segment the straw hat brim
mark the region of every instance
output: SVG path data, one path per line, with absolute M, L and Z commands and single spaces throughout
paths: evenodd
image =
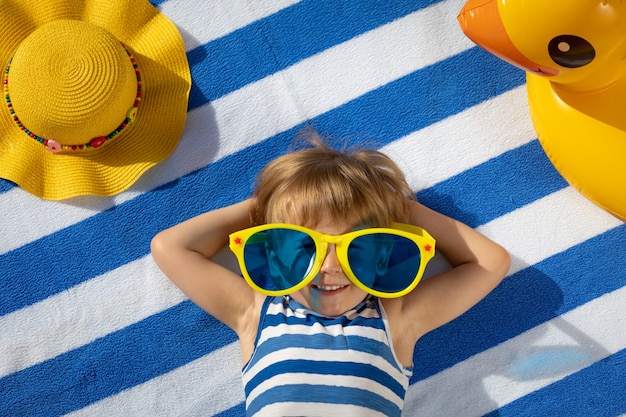
M 44 146 L 28 137 L 19 129 L 6 110 L 0 111 L 0 177 L 10 180 L 29 192 L 44 199 L 57 200 L 85 194 L 108 196 L 116 194 L 130 187 L 144 172 L 170 155 L 176 147 L 184 129 L 191 79 L 183 41 L 175 25 L 146 0 L 1 0 L 0 5 L 0 20 L 4 32 L 0 42 L 0 61 L 6 64 L 22 41 L 41 25 L 59 19 L 80 20 L 95 24 L 108 30 L 131 50 L 141 71 L 144 95 L 136 120 L 107 145 L 95 150 L 72 154 L 54 154 L 47 151 Z

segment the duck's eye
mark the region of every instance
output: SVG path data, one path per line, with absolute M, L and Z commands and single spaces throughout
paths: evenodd
M 592 45 L 587 41 L 580 37 L 572 35 L 561 35 L 552 39 L 548 45 L 548 49 L 550 56 L 555 63 L 564 67 L 571 68 L 577 68 L 589 64 L 595 57 L 595 51 Z

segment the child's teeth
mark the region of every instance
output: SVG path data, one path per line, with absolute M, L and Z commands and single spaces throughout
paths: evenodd
M 332 291 L 336 290 L 340 288 L 342 288 L 342 286 L 318 286 L 319 289 L 326 291 Z

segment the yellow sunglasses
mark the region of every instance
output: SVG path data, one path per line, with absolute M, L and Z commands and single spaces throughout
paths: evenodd
M 435 239 L 422 228 L 410 224 L 392 223 L 390 228 L 365 228 L 338 235 L 327 235 L 301 226 L 280 223 L 256 226 L 233 233 L 229 238 L 229 247 L 237 258 L 243 277 L 252 288 L 261 293 L 272 296 L 284 295 L 295 292 L 309 284 L 319 273 L 327 253 L 328 244 L 335 244 L 337 257 L 345 275 L 360 289 L 377 297 L 390 298 L 400 297 L 412 291 L 422 278 L 426 266 L 435 254 Z

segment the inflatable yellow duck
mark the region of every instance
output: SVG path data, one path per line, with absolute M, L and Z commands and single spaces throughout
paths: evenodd
M 589 199 L 622 220 L 626 222 L 626 0 L 468 0 L 458 16 L 458 20 L 465 35 L 487 51 L 527 72 L 527 90 L 531 117 L 542 146 L 554 166 L 571 185 Z

